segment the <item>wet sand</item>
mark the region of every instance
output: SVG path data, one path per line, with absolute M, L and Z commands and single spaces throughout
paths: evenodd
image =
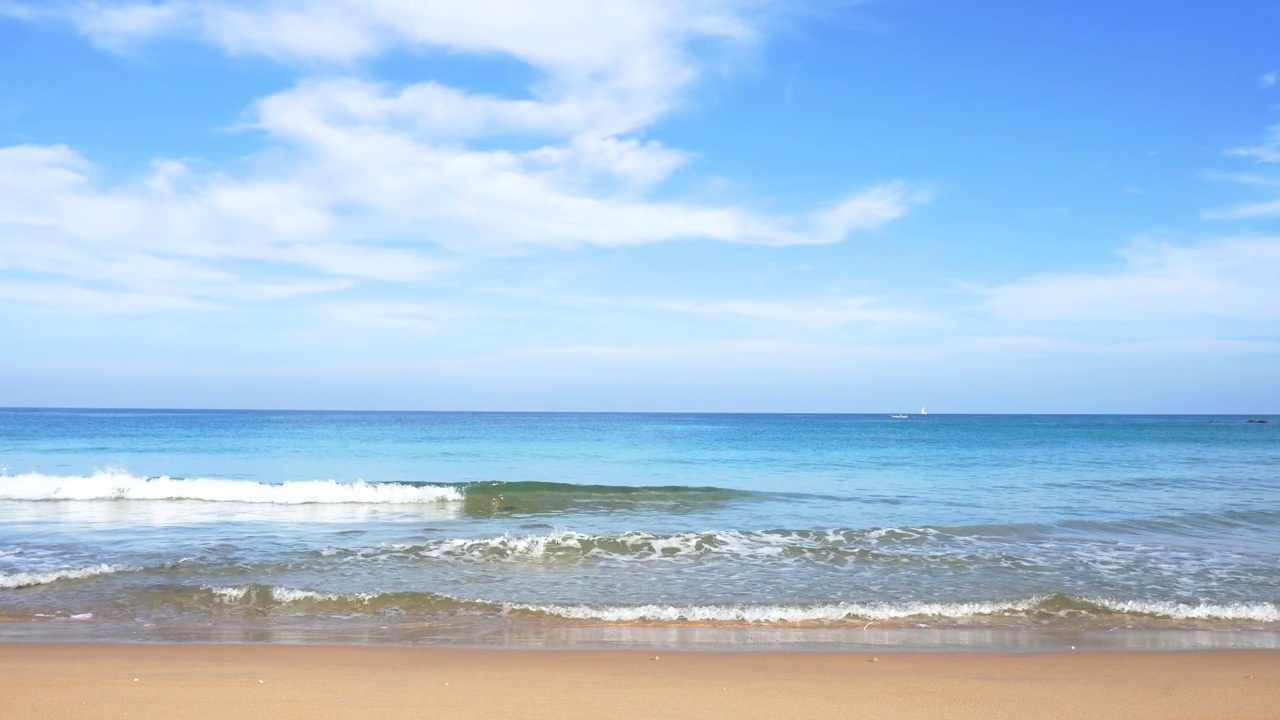
M 735 718 L 856 718 L 921 719 L 1058 718 L 1088 719 L 1280 718 L 1280 651 L 977 653 L 889 653 L 548 651 L 256 645 L 164 645 L 0 643 L 0 718 L 88 718 L 175 719 L 276 718 L 287 720 L 434 718 Z

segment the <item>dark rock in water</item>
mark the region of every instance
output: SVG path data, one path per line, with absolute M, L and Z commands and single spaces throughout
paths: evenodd
M 1269 423 L 1269 419 L 1250 419 L 1246 422 L 1250 423 L 1265 424 Z

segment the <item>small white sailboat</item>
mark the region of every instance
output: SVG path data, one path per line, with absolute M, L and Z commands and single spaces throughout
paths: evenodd
M 920 415 L 926 415 L 928 414 L 926 409 L 922 406 L 920 413 Z

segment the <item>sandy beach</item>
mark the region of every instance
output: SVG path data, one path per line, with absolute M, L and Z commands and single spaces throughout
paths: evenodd
M 7 718 L 324 718 L 713 718 L 1071 718 L 1078 719 L 1275 718 L 1280 711 L 1280 654 L 1274 651 L 995 653 L 782 653 L 481 650 L 367 647 L 49 644 L 0 643 L 0 716 Z

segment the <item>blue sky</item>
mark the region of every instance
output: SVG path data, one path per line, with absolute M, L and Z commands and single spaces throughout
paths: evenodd
M 727 0 L 437 4 L 404 0 L 192 0 L 0 2 L 0 405 L 463 409 L 885 412 L 929 407 L 932 412 L 1280 412 L 1280 9 L 1272 3 L 1075 3 L 1057 8 L 902 0 L 800 4 Z

